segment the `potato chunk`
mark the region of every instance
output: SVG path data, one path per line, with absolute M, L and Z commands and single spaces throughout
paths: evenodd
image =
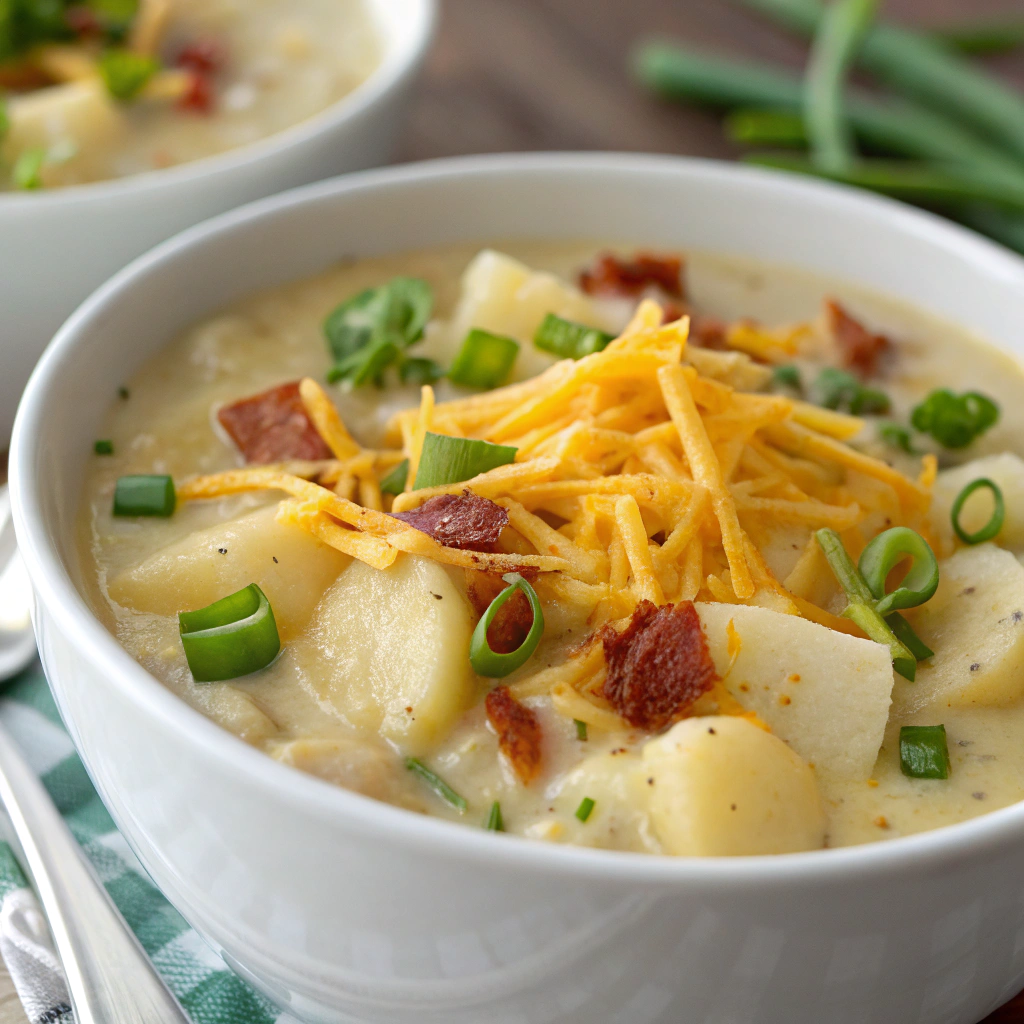
M 824 843 L 825 819 L 814 773 L 783 741 L 741 718 L 714 716 L 686 719 L 644 746 L 643 761 L 653 783 L 650 797 L 651 817 L 665 852 L 680 856 L 727 856 L 787 853 L 820 848 Z
M 135 610 L 164 616 L 201 608 L 254 582 L 267 594 L 283 640 L 295 635 L 304 628 L 325 591 L 351 559 L 299 529 L 276 522 L 276 505 L 256 510 L 237 519 L 198 531 L 160 550 L 135 567 L 122 572 L 110 583 L 109 594 L 115 602 Z
M 339 786 L 381 800 L 394 801 L 400 788 L 398 782 L 400 768 L 395 758 L 384 749 L 354 738 L 340 736 L 336 737 L 313 737 L 285 742 L 273 742 L 266 747 L 270 755 L 280 762 Z
M 995 539 L 998 543 L 1019 553 L 1024 551 L 1024 461 L 1013 453 L 1003 453 L 977 459 L 955 468 L 939 472 L 934 486 L 931 518 L 937 535 L 945 542 L 946 550 L 952 549 L 954 535 L 950 518 L 950 510 L 954 501 L 965 486 L 980 478 L 989 478 L 1001 489 L 1005 502 L 1005 517 L 1002 529 Z M 989 490 L 983 489 L 967 500 L 961 512 L 960 523 L 967 533 L 977 532 L 988 522 L 993 507 Z
M 493 250 L 484 250 L 476 256 L 464 272 L 461 283 L 461 296 L 451 321 L 440 330 L 431 334 L 424 345 L 424 352 L 447 365 L 458 351 L 468 331 L 473 327 L 514 338 L 522 345 L 511 376 L 515 380 L 524 380 L 541 372 L 555 360 L 551 355 L 533 347 L 533 339 L 536 329 L 548 313 L 604 329 L 610 329 L 606 319 L 588 297 L 551 274 L 534 271 L 513 258 Z
M 408 754 L 421 754 L 441 740 L 474 698 L 474 679 L 467 654 L 475 619 L 466 599 L 442 566 L 425 558 L 403 555 L 385 572 L 355 561 L 343 572 L 317 609 L 308 644 L 295 651 L 303 672 L 321 699 L 331 702 L 345 720 L 364 735 L 378 733 Z
M 936 702 L 949 706 L 998 705 L 1014 701 L 1024 693 L 1024 568 L 1012 554 L 989 543 L 964 549 L 940 563 L 940 585 L 933 599 L 907 615 L 925 643 L 935 652 L 934 658 L 920 666 L 916 683 L 900 687 L 900 703 L 914 709 Z
M 783 740 L 819 771 L 842 777 L 867 779 L 870 775 L 884 736 L 893 684 L 893 671 L 887 650 L 877 643 L 837 632 L 804 619 L 757 607 L 698 603 L 697 607 L 716 667 L 730 692 L 744 707 L 753 711 Z M 729 628 L 730 620 L 741 647 L 730 671 Z

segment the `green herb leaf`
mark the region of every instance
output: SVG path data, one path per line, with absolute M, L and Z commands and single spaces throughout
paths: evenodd
M 915 429 L 928 434 L 945 447 L 956 450 L 965 447 L 999 421 L 1000 409 L 991 399 L 976 392 L 968 392 L 958 396 L 948 389 L 938 389 L 930 393 L 925 400 L 912 410 L 911 422 Z
M 563 358 L 579 359 L 602 350 L 613 340 L 613 336 L 601 330 L 563 319 L 553 314 L 548 314 L 537 329 L 534 338 L 534 346 Z
M 15 188 L 22 190 L 36 190 L 42 187 L 41 172 L 46 159 L 46 150 L 39 148 L 24 150 L 16 159 L 12 171 L 12 183 Z
M 258 585 L 251 585 L 200 610 L 179 613 L 179 632 L 189 668 L 196 682 L 214 682 L 241 677 L 263 669 L 273 662 L 280 651 L 281 644 L 274 614 L 267 598 Z
M 584 823 L 588 820 L 595 805 L 595 801 L 588 797 L 584 797 L 575 812 L 575 816 Z
M 382 493 L 397 495 L 403 492 L 406 486 L 409 466 L 409 460 L 405 459 L 394 467 L 380 482 L 380 489 Z
M 421 338 L 433 305 L 433 291 L 426 282 L 415 278 L 397 277 L 384 285 L 366 290 L 347 300 L 334 309 L 325 320 L 324 331 L 334 364 L 328 376 L 330 382 L 344 380 L 356 387 L 371 383 L 382 386 L 385 371 L 394 364 L 402 362 L 402 352 Z
M 468 480 L 475 476 L 514 461 L 518 449 L 514 447 L 497 445 L 481 440 L 458 438 L 426 432 L 413 489 L 441 486 Z
M 504 829 L 502 814 L 499 801 L 494 801 L 491 807 L 488 819 L 485 825 L 485 829 L 502 833 Z
M 109 49 L 99 60 L 99 71 L 109 93 L 115 99 L 122 102 L 128 102 L 136 98 L 160 67 L 159 61 L 152 57 L 125 49 Z
M 431 770 L 420 760 L 411 757 L 406 759 L 406 768 L 411 771 L 424 781 L 432 790 L 446 802 L 461 813 L 465 812 L 467 808 L 467 801 L 455 791 L 438 775 Z
M 947 779 L 950 771 L 950 763 L 946 733 L 943 725 L 934 726 L 901 726 L 899 741 L 901 771 L 907 776 L 925 779 Z
M 473 327 L 467 334 L 459 351 L 448 372 L 448 377 L 455 385 L 484 390 L 496 388 L 505 382 L 518 355 L 520 346 L 515 340 Z
M 432 384 L 444 376 L 443 368 L 436 362 L 428 358 L 408 358 L 401 361 L 399 372 L 402 383 L 419 385 Z

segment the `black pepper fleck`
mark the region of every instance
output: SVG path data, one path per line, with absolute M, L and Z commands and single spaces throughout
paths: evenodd
M 1018 623 L 1024 620 L 1024 611 L 1018 610 L 1012 614 L 1012 620 L 1014 623 Z
M 714 729 L 713 727 L 709 727 L 707 731 L 708 731 L 709 734 L 714 735 L 716 734 Z
M 272 559 L 275 564 L 279 564 L 276 556 L 272 556 Z
M 977 800 L 982 800 L 986 798 L 986 794 L 981 791 L 977 791 L 972 793 L 972 797 Z
M 973 586 L 968 586 L 961 591 L 961 595 L 969 595 L 974 593 L 976 588 Z
M 432 592 L 430 592 L 433 597 L 438 600 L 439 600 L 443 599 L 442 595 Z
M 970 672 L 974 672 L 980 669 L 980 663 L 975 662 L 970 665 Z
M 730 808 L 732 811 L 736 811 L 737 807 L 738 806 L 734 803 L 732 804 L 731 804 Z
M 227 555 L 227 548 L 225 547 L 220 547 L 222 548 L 218 548 L 218 552 L 223 555 Z
M 651 786 L 655 785 L 654 784 L 654 778 L 650 776 L 647 780 L 647 784 Z

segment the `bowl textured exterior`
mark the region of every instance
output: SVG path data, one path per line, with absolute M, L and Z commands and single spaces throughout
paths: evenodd
M 432 30 L 436 0 L 369 0 L 385 46 L 381 66 L 357 89 L 317 116 L 251 145 L 162 171 L 44 193 L 0 193 L 0 432 L 0 451 L 7 447 L 18 399 L 37 359 L 61 323 L 91 291 L 133 258 L 182 229 L 247 202 L 329 176 L 386 164 L 394 150 Z
M 858 848 L 765 858 L 702 860 L 645 857 L 533 843 L 413 815 L 305 777 L 242 744 L 171 695 L 126 654 L 87 609 L 75 586 L 74 519 L 95 426 L 120 381 L 186 326 L 244 294 L 318 271 L 341 258 L 463 240 L 619 238 L 656 246 L 713 250 L 806 267 L 899 296 L 972 327 L 1008 350 L 1020 352 L 1024 261 L 954 226 L 891 202 L 832 186 L 716 163 L 651 157 L 551 155 L 468 159 L 361 174 L 268 199 L 194 228 L 132 264 L 85 303 L 59 333 L 37 368 L 20 409 L 13 448 L 13 498 L 18 537 L 38 596 L 35 618 L 44 665 L 76 745 L 117 824 L 154 879 L 178 909 L 242 975 L 302 1020 L 383 1024 L 545 1024 L 549 1022 L 759 1024 L 972 1024 L 1024 984 L 1024 804 L 929 834 Z

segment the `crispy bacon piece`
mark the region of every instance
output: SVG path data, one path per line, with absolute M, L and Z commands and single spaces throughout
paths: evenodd
M 706 316 L 694 316 L 691 320 L 690 331 L 688 341 L 698 347 L 722 351 L 728 348 L 726 341 L 727 333 L 727 324 L 719 318 Z
M 640 252 L 632 260 L 622 259 L 610 254 L 603 254 L 598 257 L 592 267 L 584 269 L 579 276 L 579 286 L 586 294 L 622 297 L 638 297 L 650 288 L 657 289 L 665 295 L 680 300 L 685 299 L 685 288 L 683 276 L 683 261 L 680 256 L 668 254 L 663 255 Z
M 299 381 L 287 383 L 221 408 L 217 413 L 218 420 L 240 449 L 248 464 L 263 464 L 291 459 L 316 460 L 331 458 L 332 453 L 315 429 L 306 412 L 299 393 Z
M 178 101 L 177 105 L 179 109 L 205 115 L 213 112 L 215 101 L 213 83 L 210 75 L 193 69 L 187 69 L 189 76 L 189 82 L 187 90 Z
M 879 361 L 891 346 L 889 338 L 884 335 L 871 333 L 857 320 L 853 317 L 835 300 L 827 300 L 826 305 L 831 330 L 840 348 L 846 366 L 859 372 L 862 376 L 869 377 L 877 373 Z
M 473 494 L 467 490 L 461 495 L 439 495 L 431 498 L 418 508 L 405 512 L 393 513 L 394 517 L 400 519 L 429 536 L 443 546 L 485 552 L 495 552 L 501 532 L 508 523 L 508 514 L 505 509 L 491 501 Z
M 718 678 L 698 616 L 691 601 L 658 607 L 644 599 L 638 605 L 629 623 L 621 633 L 606 625 L 599 634 L 603 643 L 607 670 L 603 693 L 621 716 L 634 727 L 653 732 L 661 731 L 682 715 Z
M 175 62 L 177 66 L 206 74 L 212 74 L 221 70 L 226 62 L 226 49 L 220 40 L 210 37 L 198 39 L 187 45 L 180 51 Z
M 521 782 L 527 786 L 540 773 L 542 757 L 542 730 L 538 719 L 534 712 L 517 701 L 505 686 L 500 686 L 488 693 L 484 703 L 487 717 L 497 734 L 501 751 L 508 759 Z

